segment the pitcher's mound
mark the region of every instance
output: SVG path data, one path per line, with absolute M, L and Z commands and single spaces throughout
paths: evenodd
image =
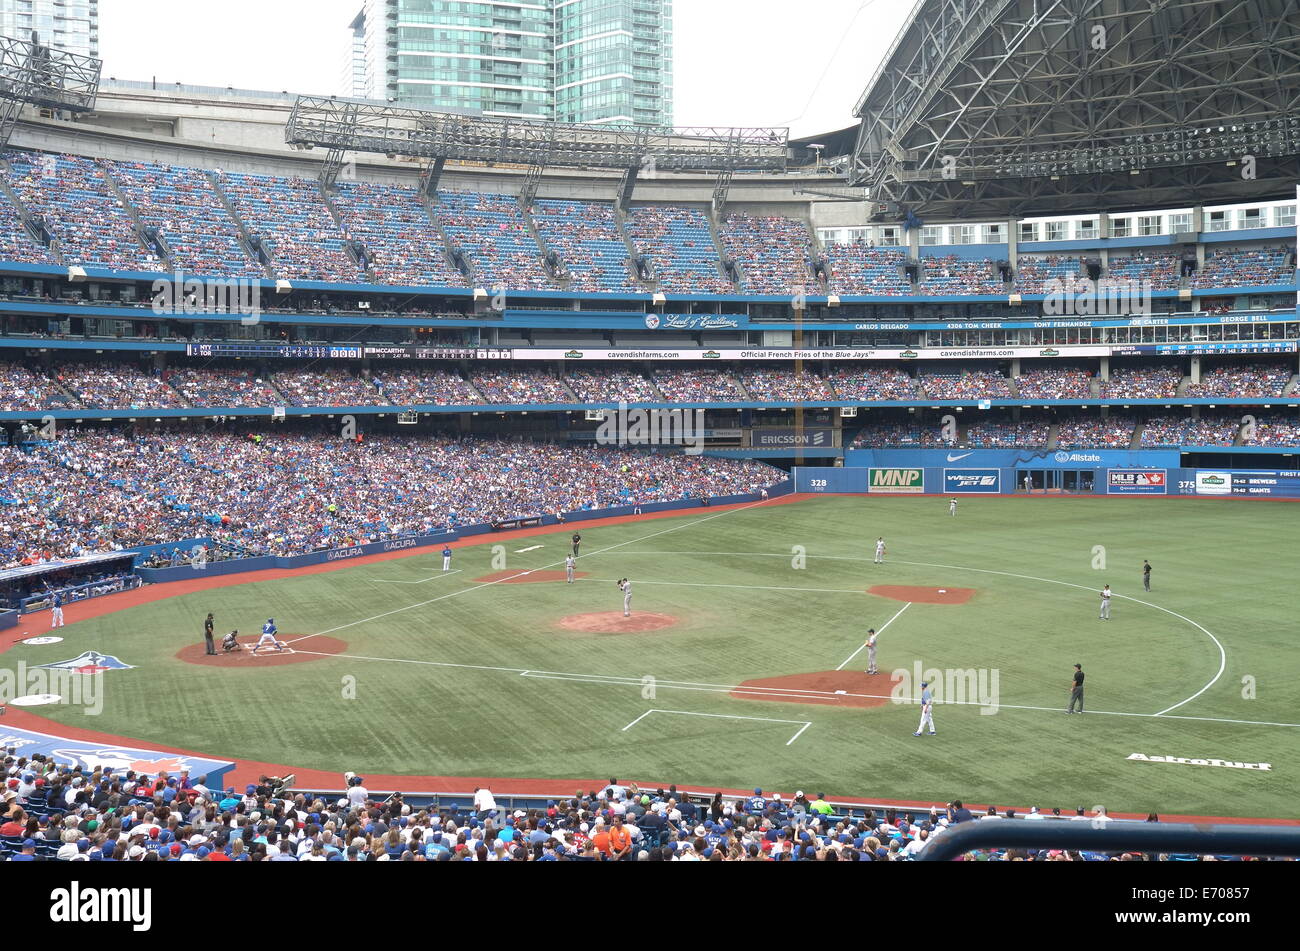
M 807 703 L 859 708 L 877 707 L 888 703 L 893 682 L 888 674 L 867 675 L 861 670 L 843 670 L 799 674 L 746 681 L 731 691 L 730 696 L 737 699 L 790 703 Z
M 184 662 L 206 667 L 233 668 L 239 667 L 248 668 L 294 664 L 322 660 L 325 655 L 341 654 L 347 650 L 347 643 L 337 638 L 317 635 L 296 641 L 295 635 L 285 635 L 280 638 L 284 641 L 293 641 L 283 653 L 266 647 L 253 656 L 250 649 L 257 643 L 256 635 L 245 638 L 240 636 L 241 651 L 223 652 L 218 638 L 215 656 L 206 654 L 205 644 L 201 642 L 188 645 L 176 653 L 176 658 Z
M 562 570 L 546 570 L 524 571 L 516 569 L 501 571 L 474 579 L 475 583 L 490 583 L 497 582 L 505 584 L 539 583 L 544 582 L 566 582 L 566 573 Z M 587 577 L 590 573 L 577 571 L 574 578 L 580 579 Z
M 882 585 L 869 588 L 869 594 L 904 602 L 949 605 L 963 604 L 969 601 L 975 593 L 975 589 L 948 587 L 943 588 L 927 587 Z
M 672 627 L 678 624 L 678 618 L 671 615 L 642 612 L 633 612 L 631 617 L 624 617 L 621 612 L 601 612 L 567 616 L 557 621 L 557 626 L 564 629 L 584 633 L 606 633 L 611 634 L 648 632 Z

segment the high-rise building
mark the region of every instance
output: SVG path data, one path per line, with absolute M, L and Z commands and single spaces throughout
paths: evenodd
M 51 48 L 98 58 L 98 0 L 0 0 L 0 35 L 27 41 L 36 33 L 40 43 Z
M 369 95 L 411 107 L 584 123 L 634 123 L 661 126 L 672 125 L 672 0 L 365 0 L 359 15 L 350 22 L 343 96 Z

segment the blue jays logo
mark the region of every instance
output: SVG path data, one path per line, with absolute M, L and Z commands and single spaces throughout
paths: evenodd
M 645 317 L 645 324 L 647 329 L 654 330 L 658 329 L 660 325 L 660 316 L 651 314 Z
M 147 751 L 118 748 L 74 748 L 54 748 L 52 755 L 68 765 L 92 769 L 98 766 L 114 772 L 125 772 L 131 770 L 152 775 L 164 770 L 170 773 L 175 773 L 192 765 L 189 757 L 182 755 L 171 755 Z
M 84 652 L 76 658 L 39 666 L 43 668 L 58 669 L 66 669 L 86 674 L 94 674 L 109 670 L 134 669 L 134 665 L 128 665 L 112 655 L 106 655 L 92 650 Z

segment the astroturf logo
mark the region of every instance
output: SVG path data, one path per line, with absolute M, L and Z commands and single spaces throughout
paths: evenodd
M 83 887 L 74 879 L 68 888 L 55 888 L 50 893 L 50 921 L 57 923 L 108 923 L 121 922 L 130 923 L 135 932 L 149 931 L 152 923 L 152 894 L 150 888 L 111 888 Z
M 620 401 L 617 413 L 607 413 L 596 432 L 596 441 L 599 445 L 623 447 L 634 446 L 684 446 L 686 455 L 698 455 L 702 453 L 704 440 L 704 413 L 703 409 L 691 410 L 629 409 L 627 403 Z
M 1126 758 L 1130 761 L 1170 763 L 1198 766 L 1206 766 L 1265 771 L 1271 771 L 1271 763 L 1251 763 L 1210 758 L 1190 758 L 1158 755 L 1150 756 L 1140 753 L 1133 753 Z
M 981 715 L 990 715 L 998 712 L 1000 701 L 1000 670 L 996 668 L 936 669 L 924 669 L 922 661 L 916 659 L 911 670 L 900 668 L 892 670 L 890 700 L 896 704 L 921 704 L 922 684 L 927 684 L 935 704 L 960 704 L 979 706 Z

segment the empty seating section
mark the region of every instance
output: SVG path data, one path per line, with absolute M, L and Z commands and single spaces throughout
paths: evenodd
M 1154 399 L 1175 397 L 1182 378 L 1182 371 L 1169 367 L 1150 367 L 1116 368 L 1112 367 L 1109 380 L 1102 382 L 1100 386 L 1102 396 L 1108 398 Z
M 828 379 L 837 394 L 843 399 L 855 401 L 906 401 L 916 398 L 916 381 L 903 370 L 895 368 L 884 368 L 876 369 L 849 365 L 834 368 L 828 375 Z
M 906 252 L 900 248 L 875 248 L 865 242 L 833 243 L 827 246 L 827 257 L 831 274 L 830 283 L 832 292 L 841 295 L 903 296 L 913 293 L 912 287 L 902 268 L 906 261 Z
M 96 161 L 76 156 L 11 152 L 6 157 L 12 170 L 11 183 L 31 214 L 42 215 L 68 264 L 117 270 L 158 271 L 160 267 L 157 257 L 140 243 L 133 220 L 103 177 L 102 170 Z
M 741 292 L 766 295 L 820 294 L 811 269 L 812 252 L 810 234 L 807 224 L 795 219 L 776 216 L 758 216 L 736 213 L 726 216 L 721 233 L 724 249 L 741 267 Z
M 1106 419 L 1086 419 L 1066 420 L 1059 424 L 1057 434 L 1057 447 L 1063 449 L 1090 448 L 1105 448 L 1128 449 L 1132 442 L 1135 429 L 1137 424 L 1135 419 L 1130 417 L 1111 417 Z
M 584 402 L 616 403 L 621 401 L 632 402 L 657 402 L 660 398 L 653 386 L 645 377 L 638 373 L 619 369 L 580 369 L 567 371 L 566 379 L 573 392 Z
M 551 250 L 555 251 L 568 270 L 571 280 L 571 290 L 586 292 L 634 292 L 640 290 L 629 270 L 627 248 L 620 235 L 611 205 L 585 201 L 541 199 L 536 201 L 532 213 L 534 222 L 543 239 Z
M 721 273 L 720 264 L 705 214 L 694 208 L 664 205 L 636 207 L 628 213 L 627 226 L 635 248 L 651 262 L 661 290 L 666 293 L 728 294 L 736 290 Z
M 987 259 L 967 260 L 952 256 L 924 258 L 922 262 L 922 278 L 919 288 L 920 293 L 935 296 L 966 295 L 1006 295 L 1005 285 L 995 270 L 993 262 Z
M 1007 378 L 997 371 L 976 370 L 964 372 L 955 371 L 922 373 L 918 380 L 921 392 L 928 399 L 953 400 L 977 398 L 1009 398 L 1011 394 Z
M 1110 254 L 1106 278 L 1111 281 L 1128 281 L 1149 284 L 1151 290 L 1169 290 L 1179 288 L 1181 280 L 1181 256 L 1174 253 L 1156 253 L 1137 252 L 1122 255 Z
M 440 192 L 435 214 L 448 236 L 471 260 L 477 285 L 491 288 L 558 289 L 558 285 L 547 275 L 539 248 L 528 227 L 517 200 L 510 195 L 448 191 Z
M 334 202 L 348 237 L 360 241 L 369 253 L 372 273 L 378 283 L 413 286 L 428 285 L 466 287 L 465 277 L 449 262 L 443 238 L 433 224 L 419 194 L 414 188 L 363 182 L 340 182 Z
M 1246 365 L 1226 365 L 1202 371 L 1201 383 L 1187 386 L 1185 394 L 1190 397 L 1223 397 L 1228 398 L 1273 397 L 1281 396 L 1291 377 L 1291 371 L 1288 366 L 1280 364 L 1250 364 Z
M 1189 446 L 1230 446 L 1234 444 L 1241 426 L 1240 417 L 1208 416 L 1197 419 L 1165 416 L 1152 419 L 1146 423 L 1141 436 L 1142 448 Z
M 1193 283 L 1196 288 L 1217 288 L 1286 285 L 1292 284 L 1295 279 L 1294 247 L 1264 247 L 1264 248 L 1207 250 L 1204 265 L 1195 275 Z
M 108 170 L 145 225 L 158 230 L 170 255 L 172 268 L 188 274 L 223 277 L 264 278 L 265 272 L 243 247 L 237 225 L 221 202 L 207 174 L 197 169 L 156 164 L 119 162 L 108 164 Z
M 574 401 L 561 381 L 542 370 L 509 370 L 486 369 L 473 372 L 470 380 L 489 403 L 504 404 L 568 404 Z
M 798 372 L 792 369 L 769 367 L 752 367 L 742 372 L 742 384 L 752 399 L 761 401 L 822 402 L 835 400 L 834 393 L 829 383 L 811 371 L 805 370 Z
M 735 381 L 719 369 L 681 369 L 654 370 L 653 380 L 667 402 L 679 403 L 740 402 L 743 397 Z
M 1058 282 L 1063 285 L 1071 286 L 1075 280 L 1082 280 L 1086 278 L 1081 272 L 1082 265 L 1079 258 L 1051 255 L 1042 257 L 1019 256 L 1013 285 L 1018 293 L 1037 294 L 1046 293 L 1051 290 L 1053 282 Z
M 363 282 L 366 275 L 345 248 L 344 238 L 320 194 L 317 182 L 303 179 L 229 173 L 221 176 L 221 186 L 252 235 L 263 239 L 268 246 L 276 275 L 283 279 L 347 283 Z

